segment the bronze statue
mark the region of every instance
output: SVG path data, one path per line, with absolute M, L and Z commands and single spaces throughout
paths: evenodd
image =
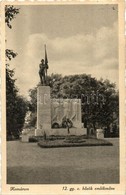
M 42 59 L 40 64 L 39 65 L 39 71 L 40 81 L 42 85 L 46 85 L 47 83 L 47 74 L 48 64 L 46 64 L 44 63 L 44 59 Z
M 42 59 L 40 64 L 39 65 L 39 71 L 40 81 L 42 85 L 46 85 L 47 83 L 47 76 L 48 62 L 46 48 L 46 44 L 45 47 L 45 62 L 44 59 Z
M 39 71 L 40 81 L 42 85 L 45 85 L 46 84 L 45 73 L 45 68 L 44 59 L 42 59 L 40 64 L 39 65 Z

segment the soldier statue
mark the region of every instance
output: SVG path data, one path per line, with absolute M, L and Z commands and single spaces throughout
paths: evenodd
M 48 62 L 46 50 L 46 44 L 45 47 L 45 62 L 44 59 L 42 59 L 40 64 L 39 65 L 39 71 L 40 81 L 42 85 L 46 85 L 47 83 L 47 76 Z
M 46 85 L 47 79 L 47 73 L 48 65 L 44 63 L 44 59 L 42 59 L 40 64 L 39 65 L 39 71 L 40 81 L 42 85 Z

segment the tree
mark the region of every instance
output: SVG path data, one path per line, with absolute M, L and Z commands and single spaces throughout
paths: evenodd
M 18 55 L 14 51 L 10 49 L 6 49 L 5 53 L 6 57 L 6 117 L 7 133 L 7 137 L 10 136 L 17 136 L 21 130 L 23 126 L 26 112 L 27 112 L 28 108 L 28 102 L 23 97 L 18 95 L 18 90 L 15 83 L 16 79 L 15 80 L 14 75 L 15 71 L 10 68 L 9 61 L 16 57 Z M 5 22 L 9 28 L 13 28 L 12 27 L 10 23 L 15 17 L 19 12 L 19 9 L 18 9 L 13 6 L 6 6 L 5 9 Z

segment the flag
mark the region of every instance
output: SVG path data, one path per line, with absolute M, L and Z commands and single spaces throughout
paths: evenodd
M 46 49 L 46 44 L 45 47 L 45 61 L 46 69 L 48 69 L 48 61 Z

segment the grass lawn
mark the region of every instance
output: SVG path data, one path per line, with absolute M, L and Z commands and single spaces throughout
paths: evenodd
M 10 184 L 92 184 L 111 183 L 109 184 L 119 183 L 119 138 L 113 138 L 111 139 L 106 139 L 114 145 L 112 146 L 103 146 L 87 147 L 49 148 L 47 149 L 38 147 L 37 143 L 23 143 L 19 141 L 7 141 L 7 183 Z

